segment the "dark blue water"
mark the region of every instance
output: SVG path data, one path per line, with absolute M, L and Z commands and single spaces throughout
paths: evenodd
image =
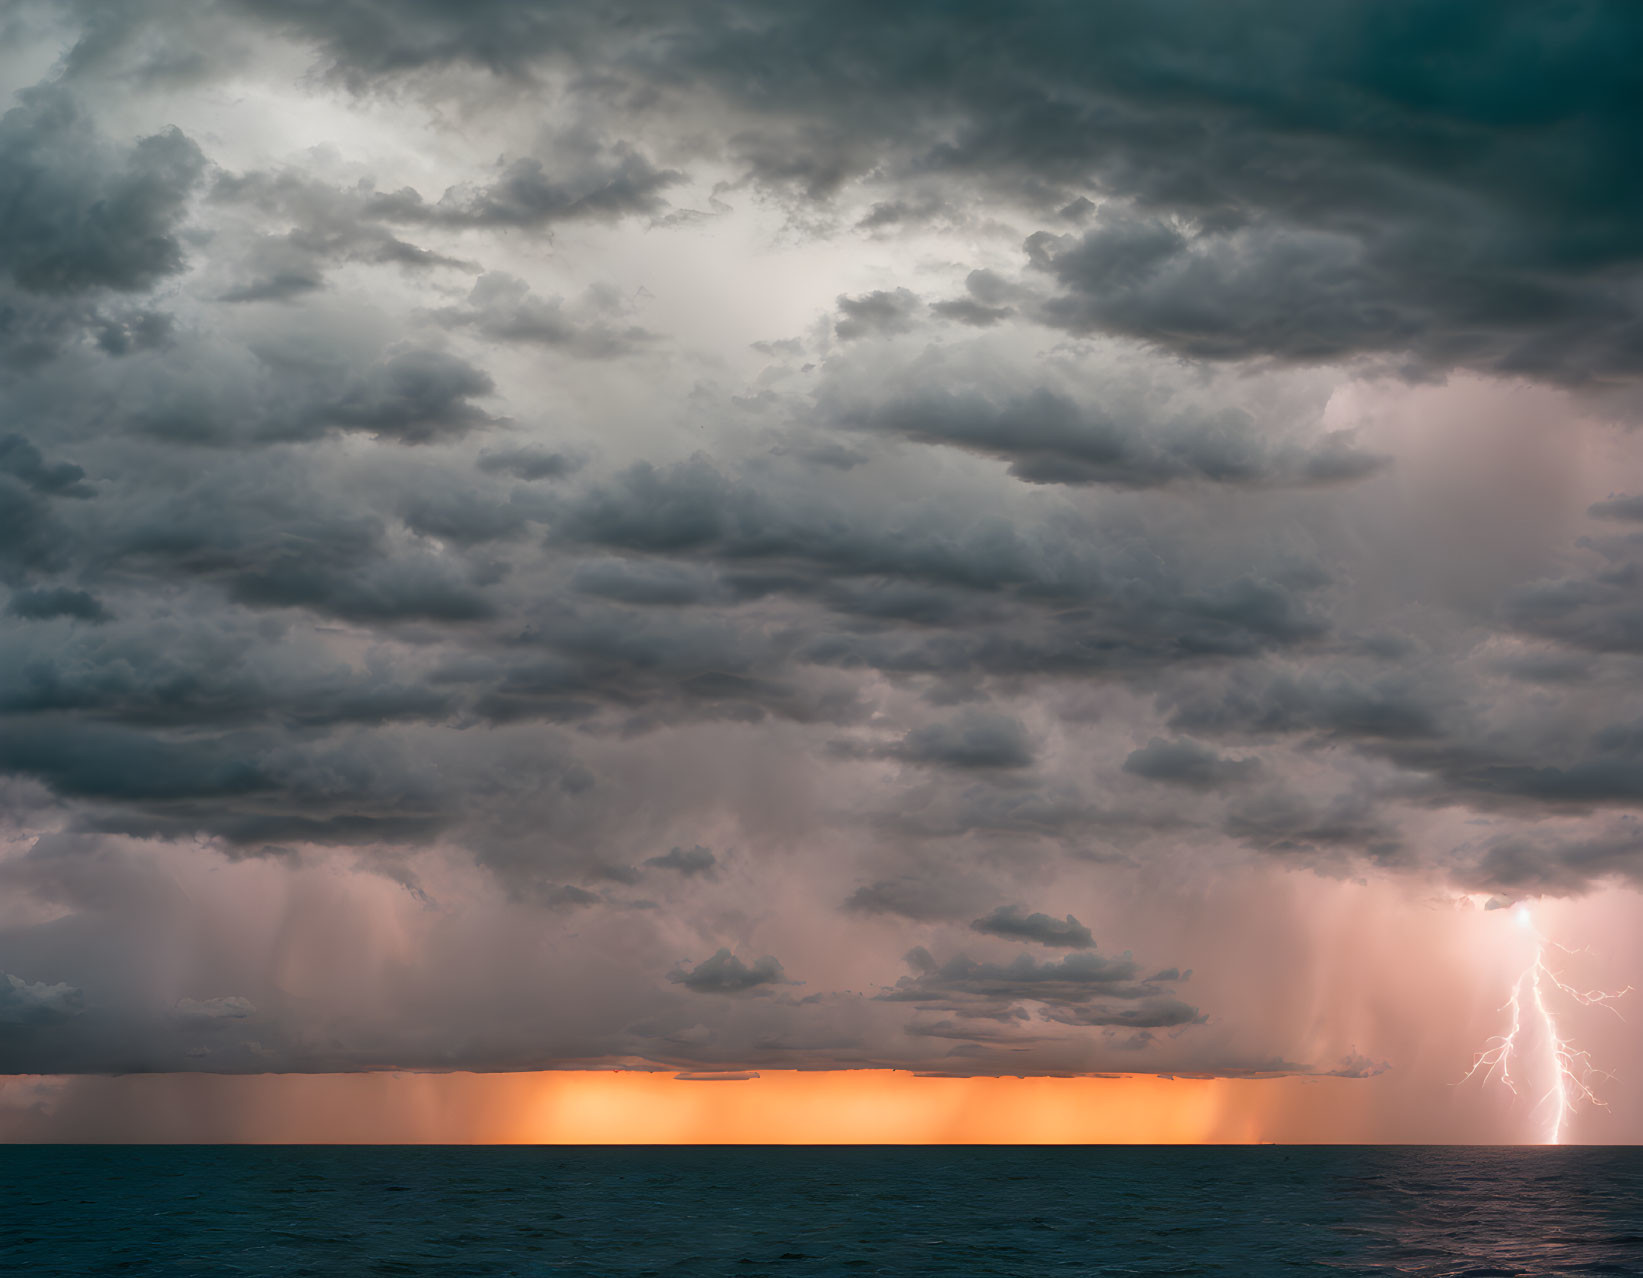
M 1643 1274 L 1643 1151 L 1632 1149 L 1142 1148 L 853 1148 L 23 1147 L 0 1147 L 0 1271 L 8 1275 L 786 1275 L 1254 1275 L 1299 1273 L 1459 1275 Z

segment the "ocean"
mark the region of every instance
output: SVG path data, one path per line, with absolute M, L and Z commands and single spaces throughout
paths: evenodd
M 0 1146 L 0 1271 L 7 1275 L 738 1275 L 1276 1275 L 1302 1272 L 1436 1276 L 1643 1274 L 1643 1150 L 1631 1148 L 1143 1147 L 363 1147 Z

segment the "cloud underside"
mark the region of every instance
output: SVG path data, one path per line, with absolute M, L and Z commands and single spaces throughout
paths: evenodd
M 1372 874 L 1507 898 L 1643 881 L 1642 496 L 1565 458 L 1633 453 L 1643 353 L 1643 196 L 1634 151 L 1643 17 L 1627 6 L 1214 4 L 859 7 L 733 3 L 308 5 L 151 0 L 19 8 L 0 154 L 0 771 L 4 893 L 26 903 L 0 929 L 0 1070 L 512 1068 L 621 1059 L 705 1070 L 880 1064 L 955 1072 L 1329 1072 L 1291 1040 L 1240 1037 L 1240 1008 L 1201 997 L 1120 905 L 1148 872 Z M 363 972 L 322 1015 L 285 989 L 274 897 L 294 930 L 334 909 Z M 218 937 L 175 892 L 205 856 L 243 889 Z M 271 107 L 212 105 L 240 82 L 308 103 L 327 145 Z M 386 918 L 414 905 L 403 982 Z

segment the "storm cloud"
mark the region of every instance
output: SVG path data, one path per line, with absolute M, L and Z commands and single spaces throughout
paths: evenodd
M 1386 1055 L 1368 986 L 1280 998 L 1272 984 L 1335 968 L 1313 904 L 1354 886 L 1448 909 L 1643 885 L 1643 499 L 1635 494 L 1643 397 L 1643 184 L 1635 158 L 1643 16 L 1624 4 L 1205 2 L 875 6 L 728 0 L 287 5 L 254 0 L 23 1 L 0 25 L 0 816 L 0 1069 L 21 1073 L 666 1067 L 719 1078 L 765 1069 L 892 1067 L 940 1073 L 1364 1074 Z

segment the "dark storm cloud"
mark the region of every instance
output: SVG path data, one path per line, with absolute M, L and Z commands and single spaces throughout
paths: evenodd
M 1314 574 L 1285 572 L 1286 581 L 1244 577 L 1197 585 L 1159 558 L 1102 562 L 1098 550 L 1082 542 L 1075 528 L 1023 527 L 928 507 L 899 511 L 863 510 L 845 514 L 818 503 L 812 493 L 790 503 L 726 476 L 704 456 L 665 469 L 642 463 L 584 491 L 556 520 L 555 534 L 566 542 L 710 561 L 747 571 L 757 565 L 782 565 L 788 575 L 772 579 L 772 588 L 802 596 L 816 593 L 817 577 L 904 581 L 1013 599 L 1022 608 L 1007 626 L 972 625 L 930 635 L 911 630 L 818 633 L 801 652 L 810 664 L 933 673 L 978 670 L 1015 673 L 1088 672 L 1161 662 L 1187 662 L 1305 644 L 1328 630 L 1307 599 L 1322 584 Z M 847 605 L 859 595 L 821 596 Z
M 1012 308 L 987 306 L 971 298 L 958 298 L 930 304 L 932 312 L 944 319 L 974 327 L 988 327 L 998 324 L 1015 313 Z
M 1041 234 L 1028 241 L 1029 258 L 1063 289 L 1039 313 L 1047 323 L 1076 331 L 1122 334 L 1198 359 L 1235 360 L 1268 357 L 1303 363 L 1337 362 L 1363 355 L 1405 355 L 1416 370 L 1464 365 L 1505 373 L 1528 373 L 1576 383 L 1629 374 L 1639 360 L 1638 316 L 1631 289 L 1593 280 L 1577 267 L 1562 279 L 1524 270 L 1514 258 L 1478 261 L 1478 253 L 1441 262 L 1446 230 L 1434 219 L 1415 228 L 1394 225 L 1391 234 L 1299 224 L 1281 214 L 1253 225 L 1179 227 L 1159 218 L 1111 217 L 1079 239 Z
M 1082 1026 L 1125 1027 L 1144 1029 L 1173 1028 L 1202 1022 L 1205 1018 L 1197 1008 L 1178 999 L 1166 997 L 1152 997 L 1132 1007 L 1097 1005 L 1085 1007 L 1052 1007 L 1045 1010 L 1045 1018 L 1061 1024 Z
M 407 496 L 399 512 L 407 527 L 421 534 L 464 547 L 514 539 L 522 535 L 531 523 L 542 520 L 546 515 L 537 505 L 515 493 L 500 501 L 495 492 L 450 489 L 429 493 L 419 493 Z
M 0 472 L 12 476 L 36 492 L 49 496 L 88 498 L 95 495 L 95 488 L 86 482 L 84 468 L 62 460 L 48 464 L 37 447 L 22 435 L 10 434 L 0 438 Z
M 1245 782 L 1261 770 L 1257 759 L 1224 757 L 1190 740 L 1168 740 L 1153 738 L 1146 746 L 1131 753 L 1123 764 L 1124 771 L 1166 784 L 1201 790 L 1207 790 Z
M 401 341 L 370 353 L 329 347 L 302 331 L 299 324 L 247 349 L 195 348 L 178 356 L 186 374 L 149 390 L 144 401 L 125 408 L 132 429 L 162 443 L 234 450 L 250 445 L 296 444 L 342 433 L 357 433 L 408 446 L 448 442 L 502 423 L 474 401 L 490 396 L 495 388 L 490 374 L 461 356 L 426 342 Z M 215 379 L 205 376 L 190 357 L 221 360 Z
M 502 647 L 506 658 L 478 676 L 489 686 L 475 709 L 500 723 L 538 716 L 579 718 L 606 708 L 620 715 L 623 732 L 636 735 L 691 718 L 725 719 L 752 724 L 774 715 L 800 723 L 848 723 L 860 717 L 861 708 L 855 694 L 838 682 L 792 668 L 790 639 L 762 635 L 756 627 L 741 627 L 731 618 L 707 615 L 688 618 L 672 615 L 667 606 L 642 599 L 657 615 L 602 603 L 586 608 L 553 607 L 545 612 L 540 627 L 532 626 Z
M 1143 989 L 1140 967 L 1130 955 L 1114 958 L 1092 953 L 1072 954 L 1061 960 L 1040 962 L 1023 953 L 1007 964 L 978 962 L 960 954 L 940 964 L 923 947 L 912 950 L 906 958 L 915 975 L 901 978 L 892 991 L 880 996 L 890 1001 L 915 1002 L 943 998 L 970 998 L 990 1001 L 1029 998 L 1043 1002 L 1082 1002 L 1093 996 L 1140 997 L 1149 991 Z
M 8 602 L 6 611 L 11 615 L 27 619 L 42 620 L 57 617 L 64 617 L 97 623 L 108 621 L 109 614 L 100 601 L 86 591 L 62 587 L 16 590 Z
M 91 323 L 98 348 L 108 355 L 118 357 L 165 348 L 172 343 L 175 326 L 174 317 L 166 313 L 130 308 L 114 308 L 96 313 Z
M 1519 631 L 1591 653 L 1643 653 L 1643 542 L 1634 536 L 1605 543 L 1590 543 L 1606 562 L 1591 574 L 1539 582 L 1518 588 L 1503 600 L 1502 620 Z M 1607 518 L 1627 518 L 1622 513 Z
M 441 351 L 424 349 L 393 353 L 346 388 L 338 398 L 323 407 L 321 420 L 345 429 L 366 431 L 380 437 L 412 445 L 465 434 L 493 419 L 470 401 L 488 394 L 495 388 L 489 375 L 459 357 Z
M 83 992 L 64 983 L 29 982 L 14 974 L 0 974 L 0 1025 L 15 1027 L 36 1026 L 80 1014 L 83 1008 Z
M 964 1018 L 1007 1019 L 1017 1014 L 1016 1003 L 1027 1000 L 1042 1005 L 1044 1019 L 1088 1026 L 1164 1027 L 1188 1024 L 1200 1018 L 1198 1011 L 1170 995 L 1164 974 L 1143 980 L 1138 966 L 1128 954 L 1115 960 L 1090 951 L 1072 954 L 1058 962 L 1039 963 L 1024 954 L 1007 964 L 977 962 L 961 954 L 939 964 L 922 946 L 906 955 L 914 975 L 901 977 L 893 988 L 877 996 L 882 1001 L 917 1004 L 923 1010 L 940 1010 Z
M 1615 879 L 1643 884 L 1643 832 L 1635 818 L 1626 818 L 1599 832 L 1561 837 L 1531 832 L 1500 835 L 1485 842 L 1463 866 L 1468 880 L 1490 889 L 1517 894 L 1548 895 L 1579 894 L 1589 890 L 1593 883 Z
M 630 214 L 659 212 L 663 205 L 660 192 L 682 179 L 678 171 L 657 169 L 647 158 L 623 144 L 607 147 L 594 143 L 580 143 L 553 165 L 531 156 L 508 163 L 493 182 L 451 189 L 431 205 L 412 189 L 370 196 L 363 204 L 364 215 L 388 222 L 499 229 L 540 229 L 565 220 L 611 221 Z
M 835 333 L 844 342 L 866 337 L 890 335 L 910 331 L 921 306 L 920 299 L 906 288 L 891 291 L 876 291 L 856 297 L 841 296 L 838 300 L 839 319 L 835 323 Z
M 1263 852 L 1283 857 L 1305 858 L 1318 853 L 1357 852 L 1380 862 L 1396 862 L 1403 853 L 1403 840 L 1397 828 L 1380 818 L 1371 797 L 1353 794 L 1318 800 L 1277 787 L 1241 801 L 1230 810 L 1225 823 L 1226 833 Z
M 868 667 L 904 674 L 943 675 L 1079 676 L 1120 675 L 1147 667 L 1256 656 L 1264 651 L 1302 646 L 1326 633 L 1327 625 L 1301 595 L 1273 582 L 1247 579 L 1204 591 L 1175 592 L 1178 583 L 1161 583 L 1155 594 L 1144 581 L 1131 582 L 1125 597 L 1095 595 L 1084 607 L 1070 607 L 1045 619 L 1024 611 L 1011 626 L 979 627 L 928 636 L 915 633 L 868 634 L 837 632 L 814 639 L 801 653 L 806 662 L 845 669 Z
M 1482 807 L 1540 807 L 1578 811 L 1617 806 L 1633 807 L 1643 803 L 1643 722 L 1614 722 L 1578 742 L 1564 743 L 1556 750 L 1507 749 L 1491 741 L 1459 741 L 1442 745 L 1421 745 L 1387 752 L 1400 766 L 1432 775 L 1449 790 Z
M 728 949 L 722 948 L 711 957 L 700 962 L 692 969 L 679 969 L 669 974 L 669 980 L 681 984 L 694 993 L 737 995 L 760 990 L 764 987 L 791 983 L 786 980 L 782 966 L 775 958 L 766 955 L 749 966 Z
M 1359 739 L 1407 741 L 1439 737 L 1441 715 L 1452 697 L 1396 674 L 1368 681 L 1343 671 L 1319 677 L 1279 676 L 1263 683 L 1241 677 L 1230 680 L 1211 698 L 1190 697 L 1176 708 L 1169 721 L 1171 728 L 1207 734 L 1222 733 L 1276 734 L 1313 733 Z
M 936 302 L 931 305 L 932 312 L 941 318 L 973 327 L 984 328 L 999 324 L 1016 313 L 1014 304 L 1030 295 L 1027 291 L 991 270 L 979 269 L 970 272 L 966 278 L 966 297 Z
M 624 560 L 591 560 L 579 566 L 572 580 L 574 588 L 586 594 L 634 605 L 676 606 L 704 602 L 716 598 L 728 603 L 734 598 L 711 575 L 665 564 L 637 564 Z
M 287 301 L 327 286 L 327 269 L 341 261 L 394 266 L 414 271 L 440 266 L 473 269 L 473 264 L 422 248 L 402 240 L 368 215 L 364 207 L 371 191 L 339 188 L 294 171 L 220 174 L 211 185 L 210 198 L 217 203 L 253 211 L 289 224 L 288 230 L 260 235 L 251 241 L 242 260 L 234 265 L 237 281 L 221 294 L 221 300 L 232 302 Z
M 353 517 L 306 503 L 283 507 L 271 487 L 250 507 L 231 512 L 219 501 L 195 512 L 187 522 L 159 517 L 133 527 L 114 551 L 132 564 L 177 577 L 193 577 L 219 585 L 231 601 L 255 609 L 303 608 L 345 620 L 380 623 L 401 620 L 469 623 L 495 615 L 495 604 L 448 559 L 412 549 L 398 555 L 388 551 L 388 529 L 377 518 Z
M 339 75 L 357 79 L 460 61 L 512 74 L 558 58 L 656 86 L 672 111 L 705 98 L 734 113 L 733 152 L 761 179 L 823 197 L 855 178 L 978 181 L 1053 209 L 1091 189 L 1120 197 L 1082 237 L 1038 244 L 1034 255 L 1063 291 L 1042 312 L 1055 325 L 1127 334 L 1197 357 L 1333 360 L 1380 353 L 1431 368 L 1462 364 L 1579 382 L 1633 374 L 1640 354 L 1636 292 L 1643 190 L 1629 157 L 1633 124 L 1643 105 L 1631 67 L 1643 45 L 1643 20 L 1631 6 L 1593 1 L 1550 10 L 1530 3 L 1308 5 L 1295 0 L 1076 5 L 862 8 L 722 2 L 624 8 L 622 21 L 595 22 L 560 5 L 416 5 L 391 21 L 363 0 L 322 7 L 246 6 L 319 44 Z M 587 182 L 564 187 L 530 167 L 507 171 L 493 187 L 452 198 L 446 216 L 514 225 L 588 201 Z M 606 180 L 618 203 L 648 198 L 657 172 L 632 155 Z M 403 216 L 436 216 L 417 199 L 404 199 Z
M 716 1067 L 941 1064 L 1014 1072 L 1200 1063 L 1213 1072 L 1311 1071 L 1272 1045 L 1202 1046 L 1177 973 L 1099 954 L 1089 926 L 998 901 L 1065 902 L 1109 937 L 1130 899 L 1139 936 L 1204 857 L 1225 874 L 1410 872 L 1504 893 L 1577 892 L 1613 877 L 1643 883 L 1630 815 L 1643 807 L 1643 733 L 1625 662 L 1643 648 L 1636 496 L 1595 503 L 1578 560 L 1524 492 L 1489 489 L 1513 454 L 1435 414 L 1406 447 L 1387 386 L 1311 363 L 1421 379 L 1460 366 L 1622 394 L 1639 369 L 1638 17 L 1620 6 L 1495 4 L 775 5 L 734 0 L 521 3 L 88 2 L 45 7 L 62 86 L 24 91 L 0 130 L 0 635 L 0 795 L 20 836 L 0 859 L 0 885 L 50 924 L 0 928 L 1 1019 L 12 1025 L 0 1069 L 506 1067 L 648 1059 Z M 260 978 L 306 953 L 346 995 L 322 1016 Z M 188 857 L 251 885 L 229 910 L 182 902 Z M 1490 495 L 1445 524 L 1421 505 L 1456 482 L 1450 466 Z M 914 950 L 911 974 L 878 999 L 837 988 L 892 979 L 910 928 L 948 960 Z M 414 938 L 380 981 L 385 918 Z M 304 930 L 332 918 L 355 948 L 310 946 Z M 154 968 L 153 998 L 128 1000 L 116 975 Z M 1463 846 L 1428 829 L 1478 818 L 1487 835 Z
M 932 389 L 924 395 L 868 405 L 839 405 L 840 416 L 852 428 L 898 434 L 925 443 L 947 444 L 1010 461 L 1010 472 L 1027 482 L 1049 484 L 1107 484 L 1144 489 L 1186 479 L 1241 485 L 1327 485 L 1365 478 L 1386 460 L 1357 450 L 1344 435 L 1332 435 L 1315 446 L 1275 446 L 1258 436 L 1247 413 L 1226 409 L 1218 419 L 1118 420 L 1100 408 L 1085 408 L 1045 388 L 1019 396 L 997 397 L 975 392 L 956 393 Z
M 25 290 L 40 293 L 75 293 L 95 288 L 134 292 L 182 269 L 184 257 L 177 233 L 188 196 L 201 177 L 205 163 L 197 146 L 175 129 L 149 136 L 122 150 L 106 141 L 69 93 L 48 85 L 25 91 L 21 103 L 0 117 L 0 187 L 10 194 L 0 206 L 0 269 Z
M 449 688 L 399 677 L 385 662 L 368 671 L 356 671 L 325 653 L 323 645 L 287 635 L 262 635 L 256 626 L 220 621 L 188 629 L 130 619 L 62 635 L 53 628 L 42 635 L 21 629 L 0 644 L 0 709 L 13 714 L 74 712 L 134 726 L 219 729 L 264 723 L 311 730 L 348 723 L 379 724 L 411 720 L 442 720 L 455 713 L 457 704 Z
M 927 222 L 940 217 L 946 208 L 939 198 L 930 197 L 919 199 L 900 199 L 876 203 L 855 225 L 858 230 L 872 230 Z
M 55 714 L 14 721 L 0 747 L 0 769 L 40 779 L 64 799 L 80 801 L 84 828 L 166 839 L 205 834 L 254 853 L 269 843 L 310 842 L 325 845 L 425 842 L 451 823 L 458 809 L 448 784 L 420 770 L 388 741 L 335 741 L 314 750 L 270 730 L 170 738 L 157 732 L 70 722 Z
M 1636 722 L 1617 716 L 1596 730 L 1550 729 L 1539 735 L 1533 727 L 1505 736 L 1488 728 L 1476 688 L 1395 677 L 1364 681 L 1338 672 L 1322 679 L 1277 678 L 1263 685 L 1238 677 L 1227 680 L 1214 699 L 1185 698 L 1170 719 L 1171 726 L 1197 732 L 1268 737 L 1298 734 L 1315 744 L 1333 741 L 1389 763 L 1420 779 L 1412 793 L 1431 806 L 1463 805 L 1486 809 L 1577 811 L 1637 804 L 1643 797 L 1636 770 L 1643 739 Z M 1367 796 L 1342 801 L 1326 812 L 1280 788 L 1253 798 L 1234 810 L 1227 831 L 1256 845 L 1284 850 L 1321 844 L 1358 844 L 1380 857 L 1399 851 L 1399 841 L 1384 823 L 1363 811 Z
M 1042 913 L 1026 914 L 1019 906 L 1001 906 L 985 917 L 972 921 L 971 928 L 975 931 L 1011 939 L 1035 942 L 1044 946 L 1083 949 L 1094 948 L 1095 942 L 1089 930 L 1070 914 L 1060 920 Z
M 896 755 L 914 763 L 961 770 L 1022 769 L 1031 767 L 1034 759 L 1031 743 L 1022 725 L 1011 717 L 980 711 L 967 711 L 950 722 L 933 724 L 908 732 Z
M 13 725 L 0 752 L 6 770 L 42 777 L 64 796 L 121 801 L 193 800 L 251 794 L 271 788 L 272 781 L 257 757 L 257 743 L 210 740 L 171 742 L 123 729 L 64 723 L 60 720 L 45 720 Z
M 16 586 L 29 571 L 57 569 L 63 565 L 64 531 L 47 501 L 9 478 L 0 476 L 0 580 Z
M 961 525 L 933 511 L 916 511 L 908 526 L 884 528 L 880 520 L 853 525 L 805 492 L 795 504 L 754 484 L 738 482 L 700 455 L 665 469 L 642 462 L 581 493 L 559 519 L 557 532 L 568 540 L 634 552 L 711 558 L 749 571 L 764 562 L 805 566 L 787 582 L 801 592 L 815 589 L 815 575 L 900 577 L 979 590 L 996 590 L 1022 586 L 1073 598 L 1090 587 L 1097 570 L 1092 562 L 1049 563 L 1019 531 L 1002 523 L 977 528 L 972 521 Z

